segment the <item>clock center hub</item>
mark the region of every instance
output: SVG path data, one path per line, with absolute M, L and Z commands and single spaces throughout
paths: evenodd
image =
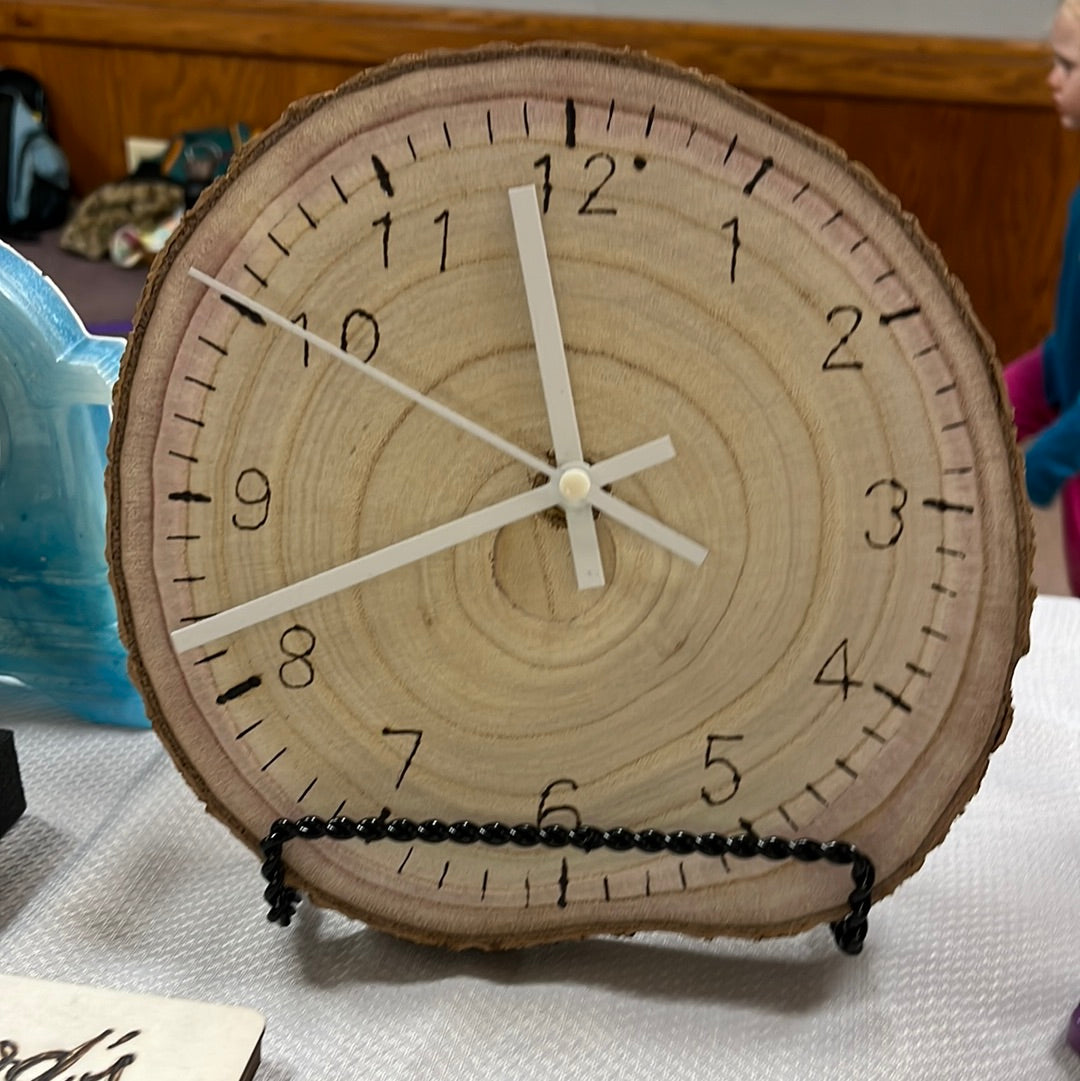
M 583 505 L 592 487 L 591 475 L 584 465 L 573 465 L 564 469 L 558 480 L 558 488 L 565 506 L 574 507 Z

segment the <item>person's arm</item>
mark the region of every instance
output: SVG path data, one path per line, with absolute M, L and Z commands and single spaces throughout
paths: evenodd
M 1072 477 L 1080 473 L 1080 400 L 1066 411 L 1034 440 L 1026 452 L 1026 484 L 1029 497 L 1033 505 L 1046 506 L 1051 503 L 1064 483 Z
M 1057 388 L 1052 385 L 1053 380 L 1050 374 L 1056 370 L 1057 358 L 1056 332 L 1052 331 L 1044 340 L 1041 345 L 1044 379 L 1044 392 L 1050 405 L 1056 407 L 1058 400 Z

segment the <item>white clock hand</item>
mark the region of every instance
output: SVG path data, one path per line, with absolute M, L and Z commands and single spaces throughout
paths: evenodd
M 547 463 L 439 402 L 425 395 L 381 370 L 362 362 L 344 350 L 287 319 L 275 311 L 195 268 L 190 268 L 189 275 L 209 288 L 255 314 L 266 322 L 273 324 L 359 371 L 375 381 L 383 385 L 536 471 L 552 478 L 558 471 Z
M 607 485 L 669 460 L 677 455 L 670 437 L 664 436 L 596 463 L 588 468 L 588 475 L 594 485 Z
M 426 396 L 377 368 L 363 363 L 345 351 L 287 319 L 270 308 L 195 268 L 189 268 L 189 275 L 219 294 L 228 298 L 266 322 L 274 324 L 293 336 L 298 337 L 469 433 L 552 480 L 556 479 L 564 472 L 553 467 L 439 402 Z M 690 550 L 695 553 L 691 561 L 699 564 L 708 552 L 701 546 L 618 499 L 601 491 L 599 482 L 586 483 L 583 497 L 567 502 L 580 504 L 584 500 L 599 508 L 597 499 L 602 499 L 604 513 L 683 558 L 689 558 L 685 553 Z M 595 468 L 583 464 L 580 470 L 591 479 Z M 647 533 L 640 526 L 649 522 L 654 527 Z
M 528 491 L 327 570 L 171 632 L 172 641 L 179 654 L 368 580 L 547 509 L 559 502 L 560 497 L 556 485 L 550 484 Z
M 538 203 L 534 185 L 511 188 L 508 192 L 543 390 L 557 463 L 561 466 L 582 461 L 583 453 Z M 579 589 L 596 588 L 605 584 L 595 524 L 590 506 L 566 507 L 570 547 Z
M 558 481 L 553 479 L 548 484 L 502 501 L 257 598 L 243 603 L 172 632 L 171 639 L 179 654 L 335 593 L 545 510 L 563 501 Z M 590 477 L 601 483 L 613 482 L 670 459 L 675 453 L 670 441 L 665 437 L 597 463 Z
M 585 498 L 600 511 L 618 520 L 629 529 L 697 566 L 703 563 L 708 554 L 708 549 L 682 534 L 672 529 L 656 519 L 617 499 L 594 484 Z

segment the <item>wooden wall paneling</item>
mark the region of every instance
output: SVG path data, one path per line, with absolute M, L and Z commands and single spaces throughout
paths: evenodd
M 51 43 L 0 42 L 0 63 L 29 70 L 38 76 L 46 87 L 50 102 L 53 133 L 69 158 L 76 190 L 84 194 L 107 179 L 123 174 L 122 142 L 117 149 L 113 144 L 127 88 L 132 84 L 120 76 L 124 61 L 120 51 L 109 47 L 87 48 Z
M 1080 137 L 1062 132 L 1057 116 L 1049 109 L 905 102 L 766 93 L 758 96 L 778 110 L 834 140 L 853 159 L 864 164 L 917 220 L 945 257 L 950 268 L 970 294 L 974 308 L 996 342 L 1003 362 L 1039 341 L 1050 326 L 1067 202 L 1080 177 Z
M 134 133 L 166 137 L 179 131 L 244 122 L 258 130 L 275 121 L 292 101 L 333 87 L 354 73 L 356 68 L 347 64 L 263 59 L 246 56 L 186 54 L 124 49 L 125 63 L 136 70 L 140 96 L 128 95 L 119 114 L 121 143 L 124 135 Z
M 973 305 L 1006 359 L 1039 339 L 1050 323 L 1066 203 L 1080 175 L 1080 139 L 1062 133 L 1045 89 L 1046 52 L 1035 43 L 961 41 L 678 24 L 652 20 L 625 20 L 280 0 L 64 0 L 0 0 L 0 63 L 28 68 L 43 77 L 53 99 L 56 134 L 70 157 L 78 190 L 84 193 L 124 174 L 124 135 L 168 136 L 181 130 L 242 120 L 257 128 L 268 125 L 296 98 L 331 88 L 356 71 L 399 54 L 439 46 L 462 47 L 490 40 L 573 39 L 632 45 L 721 76 L 838 143 L 853 159 L 863 162 L 921 223 L 972 297 Z
M 0 36 L 264 57 L 375 62 L 423 48 L 465 48 L 490 41 L 577 40 L 641 49 L 754 88 L 936 100 L 1006 101 L 1039 104 L 1044 100 L 1045 52 L 1035 43 L 812 31 L 535 12 L 522 12 L 306 0 L 3 0 L 0 4 Z
M 84 194 L 106 182 L 125 175 L 123 141 L 126 136 L 168 137 L 180 131 L 243 121 L 258 129 L 272 123 L 293 100 L 334 87 L 358 69 L 353 65 L 334 62 L 294 62 L 245 56 L 168 52 L 156 50 L 0 39 L 0 64 L 24 68 L 37 73 L 48 89 L 52 106 L 54 133 L 70 159 L 77 190 Z

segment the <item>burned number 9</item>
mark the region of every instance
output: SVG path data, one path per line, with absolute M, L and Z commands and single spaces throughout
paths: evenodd
M 231 520 L 235 528 L 244 531 L 254 531 L 262 527 L 268 519 L 271 497 L 271 487 L 268 477 L 258 468 L 247 468 L 242 471 L 237 478 L 234 489 L 235 498 L 245 509 L 233 514 Z

